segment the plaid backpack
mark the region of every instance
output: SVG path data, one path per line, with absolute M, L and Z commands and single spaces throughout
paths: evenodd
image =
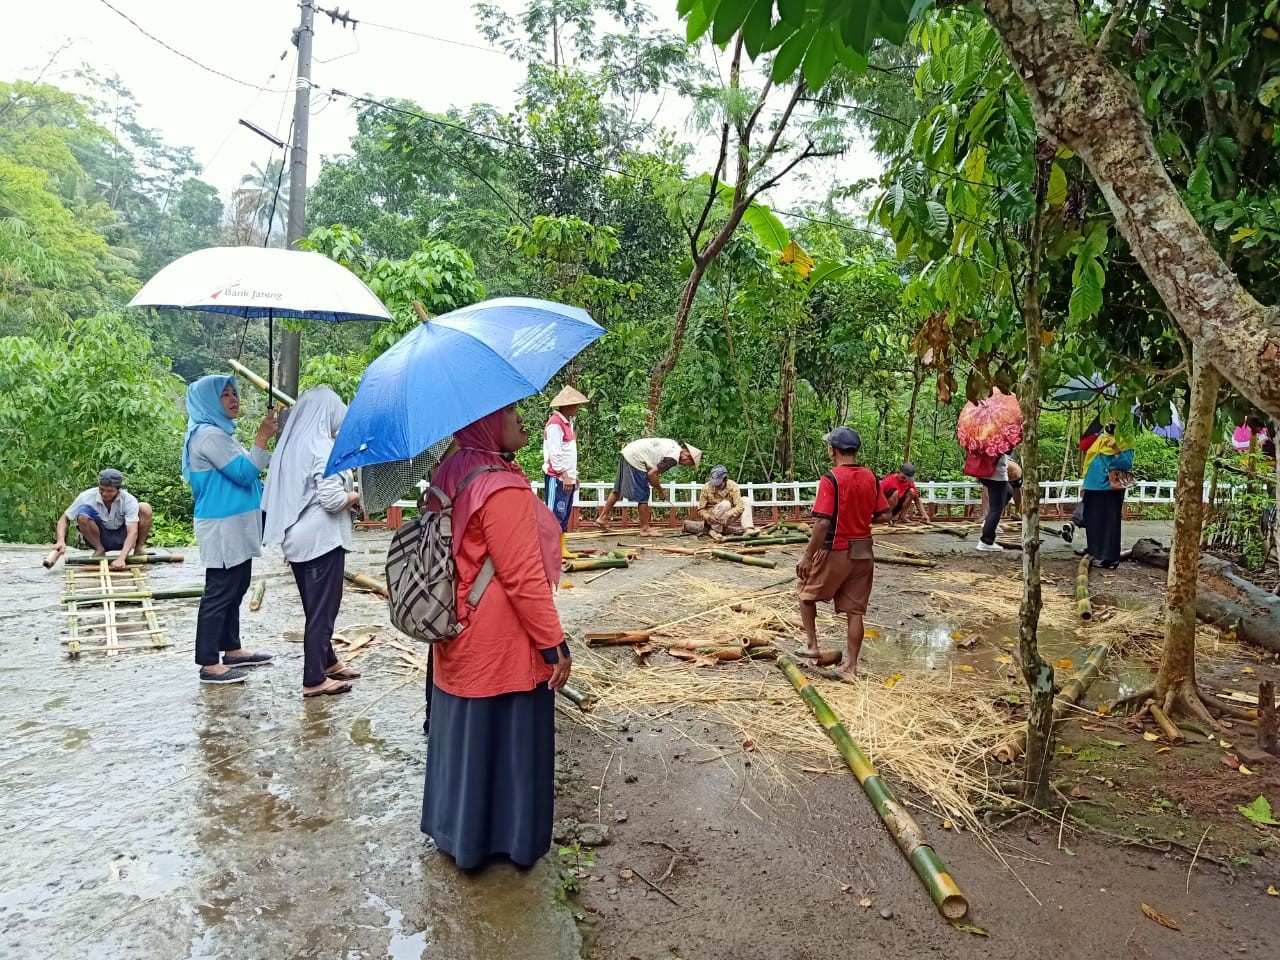
M 456 602 L 456 569 L 452 548 L 452 500 L 437 488 L 429 486 L 423 493 L 422 504 L 432 495 L 441 505 L 439 510 L 421 509 L 418 516 L 404 524 L 393 536 L 388 552 L 385 569 L 391 619 L 394 626 L 409 637 L 428 643 L 448 641 L 460 634 L 466 625 L 466 619 L 459 621 Z M 492 560 L 487 557 L 467 598 L 467 616 L 474 610 L 496 573 Z M 467 475 L 458 487 L 455 500 L 478 475 L 501 470 L 496 466 L 484 466 Z

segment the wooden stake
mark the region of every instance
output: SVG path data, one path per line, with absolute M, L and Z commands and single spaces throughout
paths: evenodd
M 1259 684 L 1257 730 L 1257 747 L 1271 753 L 1275 753 L 1277 749 L 1277 730 L 1274 685 L 1273 681 L 1261 681 Z
M 355 573 L 344 570 L 344 579 L 363 589 L 370 591 L 381 597 L 386 598 L 389 596 L 386 585 L 362 573 Z
M 779 667 L 811 710 L 863 787 L 864 791 L 902 852 L 924 884 L 931 898 L 944 917 L 951 921 L 958 921 L 968 913 L 968 902 L 934 850 L 926 841 L 920 827 L 901 804 L 818 692 L 801 672 L 792 658 L 784 656 L 778 662 Z

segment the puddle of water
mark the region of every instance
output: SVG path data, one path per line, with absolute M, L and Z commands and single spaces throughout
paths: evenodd
M 393 960 L 421 960 L 423 953 L 430 944 L 429 936 L 431 931 L 429 927 L 416 934 L 405 934 L 404 929 L 404 914 L 392 907 L 383 900 L 370 892 L 366 891 L 367 903 L 382 911 L 387 917 L 387 928 L 393 933 L 386 949 L 386 955 Z

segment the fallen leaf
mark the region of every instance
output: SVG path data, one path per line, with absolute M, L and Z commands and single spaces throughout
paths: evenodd
M 1144 740 L 1150 742 L 1154 742 L 1159 739 L 1158 735 L 1149 731 L 1144 731 L 1142 735 Z
M 1097 762 L 1101 760 L 1102 756 L 1097 750 L 1087 747 L 1077 752 L 1077 758 L 1083 762 Z
M 970 665 L 965 664 L 961 664 L 956 666 L 956 670 L 963 672 L 974 672 L 974 667 Z
M 1065 854 L 1072 857 L 1076 856 L 1075 852 L 1070 848 L 1064 846 L 1062 849 Z
M 624 868 L 619 871 L 619 877 L 624 880 L 629 880 L 634 877 L 634 873 L 632 869 L 628 868 Z
M 901 673 L 895 673 L 885 678 L 883 682 L 885 687 L 891 689 L 899 682 L 904 679 L 904 675 Z
M 1226 749 L 1232 749 L 1232 744 L 1224 740 L 1219 740 L 1218 743 L 1221 748 Z
M 1239 761 L 1237 757 L 1233 755 L 1227 755 L 1220 758 L 1220 762 L 1224 765 L 1232 769 L 1238 769 L 1239 765 Z
M 864 636 L 871 639 L 878 639 L 881 635 L 879 630 L 874 628 L 864 628 Z
M 1006 665 L 1012 664 L 1012 657 L 1007 655 L 1003 655 L 995 657 L 995 662 Z
M 954 824 L 952 820 L 948 819 L 944 819 L 942 822 L 942 827 L 946 830 L 950 830 L 954 829 Z
M 1091 798 L 1089 794 L 1083 790 L 1078 786 L 1074 786 L 1069 793 L 1069 796 L 1073 799 L 1082 800 L 1086 800 Z
M 1109 707 L 1106 705 L 1100 705 L 1097 709 L 1097 714 L 1101 716 L 1106 716 L 1109 712 Z
M 1074 754 L 1074 751 L 1072 747 L 1064 744 L 1060 746 L 1060 752 L 1065 755 L 1070 756 Z
M 1248 776 L 1255 776 L 1258 774 L 1241 762 L 1238 767 L 1238 771 L 1242 774 Z
M 1165 746 L 1157 749 L 1155 753 L 1159 754 L 1171 752 L 1171 747 Z
M 748 738 L 743 741 L 741 745 L 742 749 L 746 752 L 753 752 L 757 746 L 753 739 Z
M 1105 730 L 1105 726 L 1082 723 L 1080 729 L 1091 732 Z
M 1074 661 L 1068 658 L 1066 659 L 1061 659 L 1055 662 L 1055 668 L 1060 669 L 1071 669 L 1074 665 Z
M 1246 666 L 1240 669 L 1241 674 L 1250 675 L 1254 674 L 1255 670 L 1251 667 Z
M 984 937 L 988 936 L 987 931 L 983 928 L 970 924 L 957 922 L 952 924 L 955 929 L 974 935 Z
M 1269 896 L 1273 896 L 1280 897 L 1280 891 L 1273 885 L 1269 885 L 1266 892 Z
M 952 640 L 959 640 L 964 637 L 964 633 L 961 631 L 953 631 L 950 635 Z
M 560 589 L 570 589 L 574 588 L 573 582 L 569 581 L 561 581 L 559 585 Z
M 865 908 L 870 908 L 872 905 L 872 901 L 869 897 L 864 897 L 859 900 L 859 906 Z
M 1145 916 L 1162 926 L 1174 930 L 1181 930 L 1177 923 L 1172 919 L 1161 914 L 1145 902 L 1141 906 L 1142 911 Z
M 1280 826 L 1280 822 L 1273 818 L 1271 805 L 1265 797 L 1260 795 L 1250 805 L 1237 807 L 1238 811 L 1244 816 L 1257 824 L 1273 826 Z

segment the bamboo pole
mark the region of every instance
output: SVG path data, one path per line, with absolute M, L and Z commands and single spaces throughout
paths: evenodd
M 863 787 L 864 791 L 913 869 L 923 882 L 931 898 L 944 917 L 950 921 L 958 921 L 968 913 L 968 902 L 934 850 L 926 841 L 920 827 L 898 801 L 872 764 L 853 740 L 825 701 L 788 655 L 778 660 L 778 666 L 813 713 Z
M 130 555 L 126 558 L 126 562 L 131 565 L 142 564 L 170 563 L 183 563 L 185 558 L 182 554 L 162 553 L 164 554 L 150 553 L 144 555 Z M 97 556 L 82 556 L 66 557 L 65 564 L 75 566 L 97 566 L 104 560 L 113 561 L 117 555 L 109 555 L 105 557 Z
M 230 366 L 234 372 L 243 377 L 262 392 L 267 392 L 269 388 L 268 382 L 253 371 L 233 359 L 228 361 Z M 272 384 L 270 390 L 271 395 L 285 405 L 291 407 L 296 403 L 295 399 L 284 393 Z
M 588 647 L 609 646 L 621 646 L 649 642 L 651 635 L 646 631 L 622 631 L 618 632 L 585 633 L 583 638 Z
M 204 586 L 194 586 L 192 587 L 152 591 L 142 590 L 89 594 L 68 594 L 63 596 L 62 602 L 67 604 L 76 603 L 87 603 L 113 601 L 134 601 L 164 599 L 195 598 L 203 596 Z
M 874 559 L 876 563 L 881 563 L 917 567 L 936 567 L 936 561 L 903 556 L 886 556 L 876 555 Z
M 1171 743 L 1185 743 L 1185 738 L 1177 726 L 1173 724 L 1162 708 L 1152 699 L 1147 699 L 1146 707 L 1152 718 L 1160 728 L 1166 739 Z
M 585 713 L 590 712 L 595 706 L 597 698 L 591 695 L 583 693 L 575 688 L 566 685 L 558 691 L 562 696 L 567 698 L 577 706 Z
M 53 568 L 61 557 L 63 553 L 57 549 L 52 549 L 41 562 L 44 569 L 48 570 Z
M 266 588 L 266 583 L 265 579 L 261 579 L 254 584 L 251 591 L 249 605 L 250 612 L 256 612 L 261 608 L 265 594 Z
M 714 558 L 746 565 L 773 569 L 777 568 L 777 562 L 754 556 L 746 556 L 723 549 L 712 549 L 711 554 Z
M 1054 702 L 1052 722 L 1056 723 L 1063 718 L 1071 707 L 1075 705 L 1099 675 L 1109 650 L 1105 643 L 1090 648 L 1078 670 L 1061 686 Z M 1003 764 L 1010 764 L 1021 756 L 1025 748 L 1026 732 L 1025 728 L 992 750 L 991 757 Z
M 724 537 L 721 542 L 728 543 L 744 543 L 755 546 L 801 543 L 808 543 L 808 536 L 788 535 L 766 537 L 762 536 L 756 537 L 741 535 Z
M 1088 553 L 1081 558 L 1078 567 L 1076 589 L 1078 613 L 1080 618 L 1087 621 L 1092 619 L 1092 608 L 1089 593 L 1090 593 L 1089 580 L 1091 557 Z
M 344 570 L 344 578 L 356 586 L 372 592 L 384 598 L 389 596 L 386 586 L 380 582 L 364 574 Z
M 564 561 L 562 568 L 563 572 L 576 572 L 596 570 L 628 568 L 630 563 L 627 559 L 610 556 L 605 557 L 585 558 Z

